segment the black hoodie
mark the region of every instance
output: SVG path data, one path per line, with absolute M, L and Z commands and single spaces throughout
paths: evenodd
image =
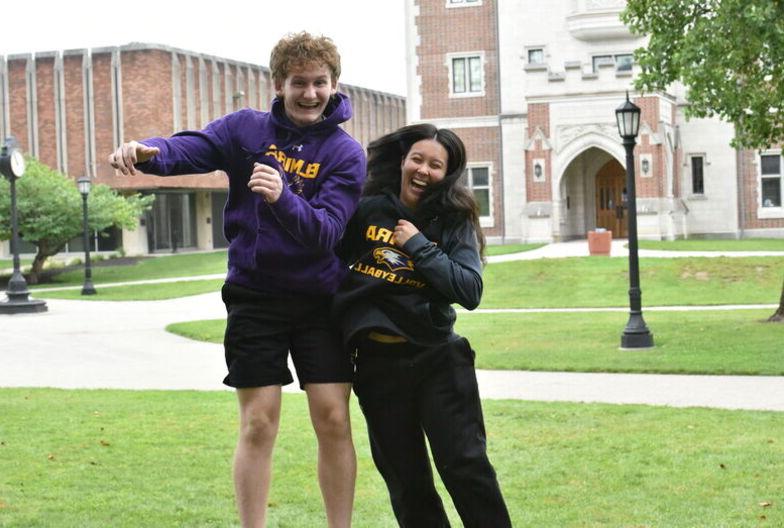
M 430 346 L 458 339 L 453 329 L 456 316 L 451 304 L 457 303 L 470 310 L 478 306 L 482 293 L 481 262 L 477 247 L 476 233 L 470 221 L 465 220 L 456 225 L 445 225 L 442 219 L 436 218 L 425 225 L 419 225 L 412 211 L 402 204 L 397 196 L 390 193 L 363 198 L 347 229 L 338 252 L 340 257 L 351 267 L 351 271 L 342 283 L 334 299 L 334 313 L 342 329 L 344 342 L 350 346 L 370 330 L 402 336 L 417 345 Z M 398 248 L 391 239 L 399 218 L 415 223 L 420 232 L 407 241 L 402 248 Z

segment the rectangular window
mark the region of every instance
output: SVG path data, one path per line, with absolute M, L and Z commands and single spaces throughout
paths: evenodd
M 92 231 L 88 233 L 88 241 L 91 252 L 102 251 L 113 251 L 122 246 L 122 232 L 119 228 L 113 227 L 109 227 L 100 232 Z M 80 253 L 84 252 L 84 245 L 83 234 L 81 234 L 69 240 L 66 245 L 64 251 L 72 253 Z
M 473 57 L 469 59 L 470 70 L 469 71 L 469 81 L 470 91 L 473 93 L 477 93 L 482 91 L 482 65 L 479 57 Z
M 692 186 L 692 194 L 704 194 L 704 158 L 701 156 L 693 156 L 690 158 L 691 164 Z
M 147 229 L 149 251 L 154 252 L 164 250 L 176 251 L 180 248 L 196 246 L 196 204 L 195 193 L 165 192 L 155 193 L 156 198 L 151 209 L 145 213 Z
M 465 63 L 466 59 L 453 59 L 453 93 L 466 93 L 466 67 Z
M 461 57 L 456 57 L 451 59 L 452 80 L 452 94 L 466 94 L 470 95 L 479 94 L 483 92 L 482 63 L 481 56 L 465 56 Z
M 782 207 L 782 184 L 781 161 L 781 155 L 776 154 L 774 155 L 760 155 L 761 181 L 761 203 L 762 207 Z
M 592 62 L 593 72 L 598 72 L 599 67 L 600 65 L 611 64 L 613 63 L 613 59 L 611 55 L 597 55 L 592 58 Z
M 633 63 L 633 54 L 620 54 L 615 56 L 616 71 L 632 71 Z
M 466 169 L 466 183 L 473 193 L 479 207 L 479 217 L 492 217 L 491 189 L 490 188 L 490 166 L 473 166 Z
M 604 65 L 614 65 L 617 72 L 628 72 L 632 71 L 633 65 L 634 63 L 632 54 L 620 54 L 612 55 L 606 54 L 608 55 L 597 55 L 592 57 L 592 62 L 593 72 L 598 72 L 599 66 Z
M 543 48 L 531 48 L 527 50 L 527 56 L 528 64 L 544 64 L 544 52 Z

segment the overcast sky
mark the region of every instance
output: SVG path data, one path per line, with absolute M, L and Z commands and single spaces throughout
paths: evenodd
M 136 0 L 132 2 L 115 2 L 103 0 L 14 0 L 5 9 L 3 28 L 0 32 L 0 55 L 121 45 L 133 42 L 155 43 L 255 64 L 268 65 L 271 48 L 280 37 L 289 32 L 304 30 L 329 36 L 335 41 L 341 54 L 342 66 L 341 82 L 405 96 L 405 35 L 404 0 L 212 0 Z

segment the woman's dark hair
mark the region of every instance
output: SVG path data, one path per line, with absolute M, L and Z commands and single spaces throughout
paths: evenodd
M 465 147 L 459 136 L 449 129 L 439 129 L 431 124 L 424 123 L 405 126 L 373 141 L 368 145 L 368 176 L 362 192 L 363 196 L 377 195 L 387 192 L 399 195 L 402 175 L 401 170 L 402 162 L 412 146 L 419 141 L 428 139 L 437 141 L 447 151 L 447 167 L 444 179 L 439 183 L 429 186 L 417 207 L 416 214 L 418 220 L 423 226 L 438 217 L 448 225 L 468 219 L 475 228 L 480 255 L 484 261 L 485 240 L 479 222 L 479 212 L 477 203 L 472 192 L 462 183 L 467 161 Z

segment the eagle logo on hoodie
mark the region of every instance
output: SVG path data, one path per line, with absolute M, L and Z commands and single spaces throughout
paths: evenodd
M 391 271 L 395 271 L 406 270 L 413 271 L 414 268 L 412 260 L 404 253 L 396 249 L 389 247 L 378 247 L 373 250 L 373 256 L 378 264 L 384 264 Z

